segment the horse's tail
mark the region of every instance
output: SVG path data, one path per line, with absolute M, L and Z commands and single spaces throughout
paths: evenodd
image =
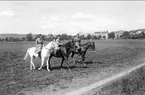
M 29 54 L 29 49 L 28 49 L 25 55 L 24 60 L 26 60 Z

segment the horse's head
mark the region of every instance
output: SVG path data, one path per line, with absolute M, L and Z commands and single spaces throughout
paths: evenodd
M 96 50 L 94 41 L 91 41 L 90 44 L 91 49 L 95 51 Z
M 45 48 L 50 49 L 58 49 L 59 48 L 58 44 L 54 41 L 52 41 L 46 45 Z

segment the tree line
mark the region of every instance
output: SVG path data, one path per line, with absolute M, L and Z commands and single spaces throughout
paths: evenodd
M 34 35 L 31 33 L 27 34 L 25 35 L 27 36 L 20 38 L 8 37 L 4 38 L 0 38 L 0 41 L 10 42 L 14 42 L 27 41 L 35 41 L 37 37 L 38 39 L 39 35 L 38 33 L 38 35 Z M 61 40 L 69 40 L 73 38 L 75 36 L 64 34 L 59 34 L 57 35 L 49 34 L 47 35 L 41 35 L 43 40 L 46 41 L 52 41 L 53 39 L 58 37 L 59 36 Z M 80 35 L 81 40 L 82 39 L 88 39 L 92 38 L 91 34 L 86 35 L 88 36 Z
M 53 39 L 58 37 L 59 36 L 61 40 L 69 40 L 73 38 L 74 38 L 74 36 L 65 34 L 59 34 L 57 35 L 50 34 L 46 35 L 41 35 L 43 40 L 49 41 L 53 40 Z M 94 35 L 88 34 L 89 35 L 84 36 L 86 35 L 79 35 L 80 39 L 84 40 L 87 39 L 85 40 L 93 38 L 94 39 L 100 39 L 98 37 Z M 40 35 L 36 35 L 34 38 L 33 35 L 30 33 L 26 35 L 26 40 L 28 41 L 32 41 L 36 40 L 36 38 Z
M 122 34 L 117 37 L 115 37 L 115 33 L 114 32 L 108 33 L 108 38 L 111 39 L 116 39 L 114 38 L 119 39 L 144 39 L 145 37 L 145 32 L 143 31 L 142 31 L 139 33 L 136 32 L 132 33 L 128 31 L 124 31 Z
M 136 33 L 132 34 L 128 31 L 124 31 L 121 35 L 118 35 L 120 36 L 116 38 L 115 36 L 115 32 L 112 32 L 108 33 L 108 39 L 144 39 L 145 37 L 145 33 L 143 31 L 139 33 L 135 34 Z M 34 36 L 32 33 L 29 33 L 28 35 L 27 33 L 25 37 L 17 38 L 12 37 L 0 38 L 0 41 L 12 42 L 27 41 L 35 41 L 36 39 L 39 35 L 39 34 Z M 52 40 L 58 36 L 59 36 L 61 40 L 69 40 L 73 38 L 75 36 L 64 34 L 59 34 L 57 35 L 49 34 L 47 35 L 42 35 L 43 40 L 47 41 L 51 41 Z M 91 39 L 92 39 L 92 38 L 97 40 L 98 39 L 103 39 L 101 38 L 103 37 L 94 35 L 88 34 L 86 35 L 79 35 L 80 39 L 84 40 Z

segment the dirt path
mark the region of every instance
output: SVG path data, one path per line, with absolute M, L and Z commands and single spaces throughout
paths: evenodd
M 143 63 L 141 64 L 136 66 L 131 68 L 132 69 L 127 70 L 116 75 L 112 76 L 108 78 L 95 83 L 87 86 L 79 89 L 77 90 L 72 91 L 65 94 L 63 95 L 81 95 L 89 91 L 102 85 L 115 80 L 124 76 L 132 72 L 133 71 L 134 71 L 144 66 L 145 66 L 145 63 Z

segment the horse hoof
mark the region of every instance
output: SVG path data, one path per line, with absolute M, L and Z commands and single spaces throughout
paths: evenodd
M 51 70 L 47 69 L 48 72 L 51 72 L 49 71 Z
M 83 65 L 86 66 L 86 64 Z

